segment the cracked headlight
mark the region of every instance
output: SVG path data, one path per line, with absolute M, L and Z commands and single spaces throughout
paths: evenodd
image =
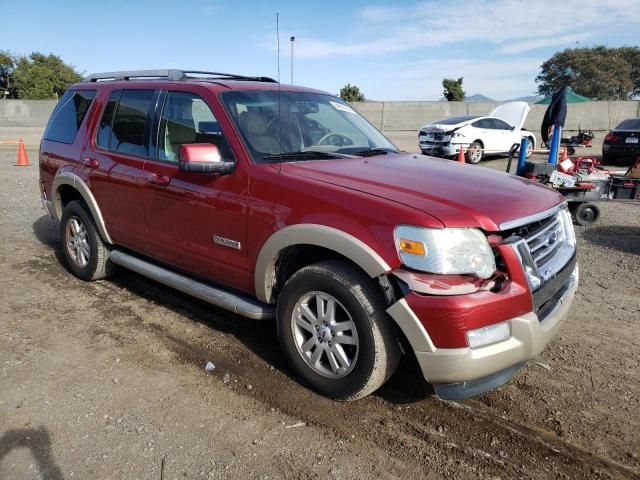
M 494 273 L 496 268 L 493 252 L 485 235 L 477 229 L 465 228 L 452 228 L 436 229 L 414 226 L 402 225 L 395 228 L 395 242 L 400 258 L 405 266 L 420 271 L 441 274 L 473 274 L 480 278 L 488 278 Z

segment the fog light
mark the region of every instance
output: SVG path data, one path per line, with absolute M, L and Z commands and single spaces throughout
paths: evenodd
M 472 348 L 477 348 L 486 346 L 500 342 L 509 339 L 511 335 L 511 330 L 510 323 L 506 322 L 497 324 L 473 330 L 467 332 L 467 339 L 468 345 Z

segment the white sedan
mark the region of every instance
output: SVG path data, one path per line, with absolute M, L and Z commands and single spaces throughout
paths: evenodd
M 422 127 L 419 133 L 419 146 L 423 154 L 433 156 L 456 157 L 461 147 L 465 152 L 465 158 L 468 163 L 479 163 L 486 154 L 491 155 L 507 154 L 514 144 L 520 144 L 523 137 L 528 137 L 528 146 L 527 157 L 531 156 L 531 150 L 536 146 L 536 138 L 533 133 L 522 128 L 530 108 L 526 102 L 509 102 L 498 107 L 491 112 L 489 116 L 463 116 L 451 117 L 433 122 Z

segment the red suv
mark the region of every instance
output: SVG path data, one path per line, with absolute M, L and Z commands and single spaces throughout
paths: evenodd
M 401 152 L 348 104 L 326 92 L 280 84 L 269 78 L 177 70 L 98 73 L 69 88 L 52 113 L 40 147 L 41 198 L 52 217 L 60 220 L 64 257 L 72 273 L 87 281 L 105 278 L 119 265 L 242 316 L 258 320 L 275 318 L 282 349 L 291 367 L 308 386 L 333 399 L 356 399 L 375 391 L 392 375 L 402 354 L 415 355 L 424 376 L 442 398 L 466 398 L 502 384 L 551 340 L 568 311 L 577 286 L 576 243 L 570 216 L 561 194 L 533 182 L 475 166 Z

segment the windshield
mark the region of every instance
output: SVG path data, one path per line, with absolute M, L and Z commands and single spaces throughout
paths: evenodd
M 397 148 L 367 121 L 343 101 L 330 95 L 302 92 L 255 91 L 230 91 L 222 94 L 221 98 L 256 163 L 332 159 L 375 153 L 397 152 Z

